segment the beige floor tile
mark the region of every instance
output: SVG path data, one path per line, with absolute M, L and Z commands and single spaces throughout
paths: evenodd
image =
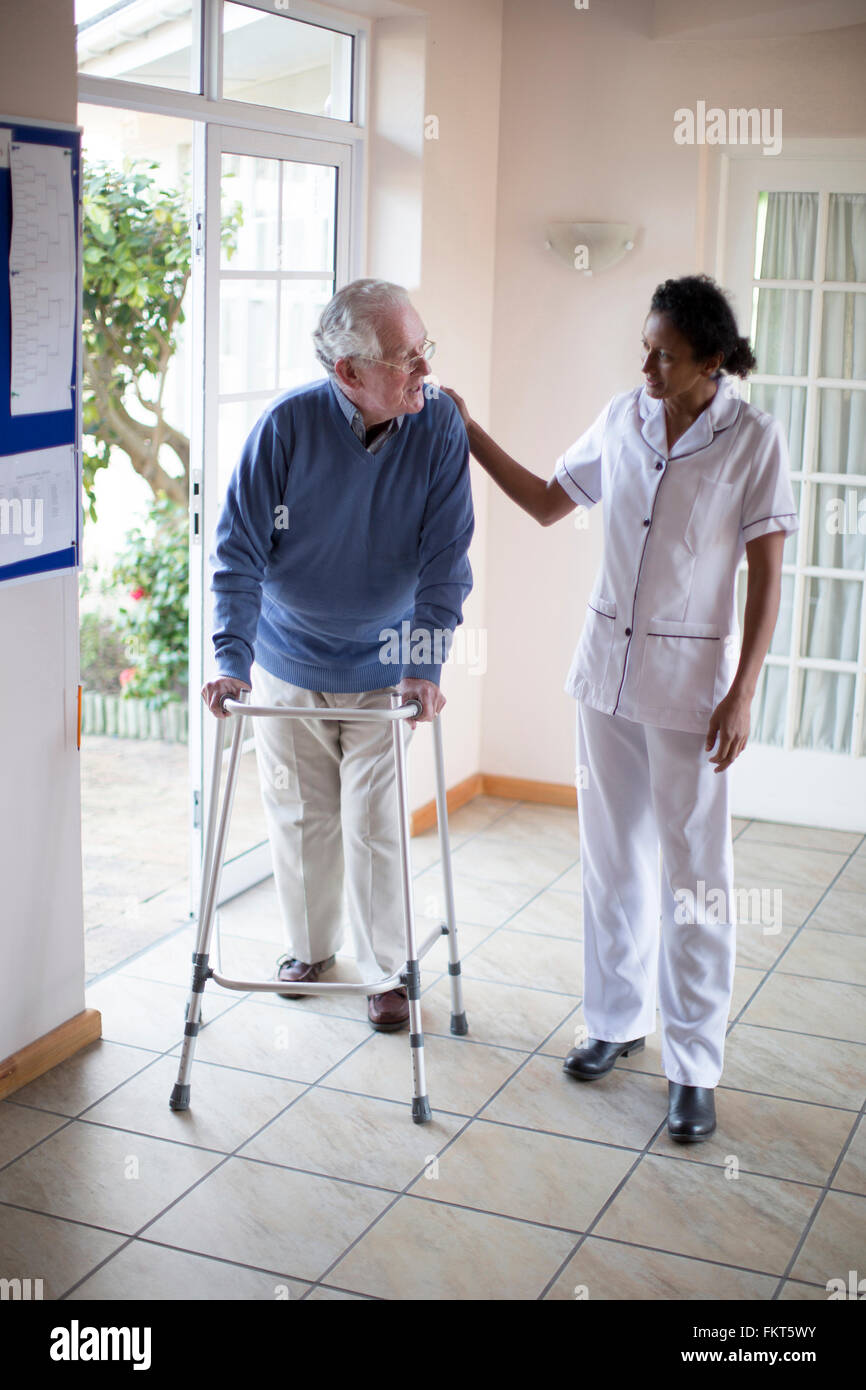
M 0 1105 L 0 1168 L 18 1158 L 68 1121 L 61 1115 L 50 1114 L 43 1110 L 29 1108 L 11 1101 L 2 1101 Z
M 832 980 L 848 984 L 866 986 L 866 937 L 840 932 L 814 931 L 805 926 L 799 933 L 796 939 L 777 966 L 777 973 L 802 975 L 815 979 Z
M 337 1257 L 393 1199 L 392 1193 L 238 1158 L 232 1159 L 146 1230 L 149 1239 L 207 1255 L 248 1264 L 295 1279 L 307 1280 L 319 1278 Z
M 510 812 L 497 819 L 494 823 L 482 832 L 482 838 L 486 840 L 497 838 L 507 841 L 517 849 L 537 844 L 560 848 L 571 854 L 572 860 L 578 859 L 580 848 L 577 808 L 563 808 L 531 803 L 521 803 Z
M 782 1274 L 819 1196 L 817 1189 L 801 1184 L 741 1173 L 737 1180 L 727 1180 L 723 1170 L 697 1163 L 681 1162 L 654 1154 L 645 1156 L 600 1220 L 594 1234 L 692 1256 L 740 1266 L 759 1272 Z
M 42 1142 L 38 1149 L 0 1172 L 0 1202 L 9 1202 L 48 1214 L 86 1222 L 131 1234 L 220 1162 L 219 1154 L 77 1121 Z
M 596 1082 L 580 1082 L 566 1075 L 557 1059 L 539 1055 L 532 1058 L 482 1113 L 483 1119 L 641 1150 L 667 1115 L 667 1086 L 661 1078 L 615 1070 Z
M 580 1300 L 663 1301 L 770 1300 L 779 1281 L 773 1276 L 761 1275 L 715 1263 L 589 1236 L 546 1295 L 547 1300 Z
M 778 1301 L 819 1301 L 826 1302 L 828 1298 L 828 1293 L 825 1286 L 806 1283 L 793 1280 L 786 1280 L 778 1296 Z
M 816 909 L 827 892 L 826 888 L 815 885 L 808 885 L 786 882 L 781 884 L 782 928 L 796 928 L 804 925 Z M 765 898 L 768 897 L 771 904 L 775 905 L 776 886 L 763 890 Z
M 866 1119 L 862 1118 L 852 1138 L 844 1158 L 832 1184 L 833 1188 L 866 1196 Z
M 496 928 L 458 921 L 457 926 L 458 947 L 462 961 L 466 960 L 472 951 L 484 942 Z M 443 936 L 430 950 L 422 961 L 422 983 L 426 986 L 429 976 L 431 980 L 434 974 L 447 971 L 449 959 L 447 939 Z M 425 921 L 430 924 L 418 928 L 419 939 L 436 924 L 431 917 Z
M 298 1301 L 310 1286 L 306 1283 L 162 1246 L 143 1240 L 134 1240 L 123 1249 L 75 1290 L 73 1300 L 143 1301 Z
M 729 1020 L 735 1019 L 740 1012 L 759 988 L 766 977 L 766 972 L 761 969 L 750 968 L 746 966 L 735 965 L 734 980 L 729 1016 Z
M 31 1279 L 31 1293 L 37 1290 L 36 1280 L 42 1280 L 42 1298 L 56 1300 L 123 1243 L 124 1235 L 111 1233 L 71 1221 L 66 1221 L 9 1206 L 0 1206 L 0 1279 Z
M 304 1301 L 378 1301 L 366 1295 L 333 1288 L 323 1285 L 317 1285 Z
M 241 1150 L 243 1156 L 400 1191 L 424 1169 L 465 1123 L 463 1118 L 435 1111 L 429 1124 L 414 1125 L 408 1105 L 319 1087 L 310 1091 Z
M 177 1078 L 178 1060 L 168 1056 L 124 1084 L 86 1113 L 86 1119 L 118 1128 L 224 1152 L 231 1152 L 300 1095 L 303 1088 L 295 1082 L 195 1061 L 191 1076 L 190 1109 L 177 1112 L 170 1109 L 169 1098 Z
M 765 929 L 764 924 L 739 921 L 736 930 L 736 964 L 759 970 L 763 973 L 770 969 L 792 939 L 796 928 L 782 928 L 778 931 Z
M 553 883 L 552 888 L 557 891 L 569 892 L 573 893 L 580 894 L 582 889 L 582 883 L 580 863 L 574 865 L 564 873 Z
M 737 841 L 741 845 L 756 842 L 800 848 L 824 850 L 848 854 L 857 848 L 864 837 L 857 832 L 840 831 L 765 821 L 750 821 Z
M 525 1051 L 533 1051 L 577 1004 L 578 1000 L 561 994 L 463 977 L 463 997 L 471 1038 L 493 1046 L 515 1047 Z M 422 1021 L 426 1036 L 433 1033 L 450 1036 L 451 1002 L 450 977 L 445 976 L 422 995 Z
M 72 1116 L 78 1114 L 153 1061 L 156 1054 L 150 1051 L 113 1043 L 100 1039 L 14 1093 L 15 1100 L 23 1104 Z
M 577 1231 L 585 1231 L 635 1160 L 632 1152 L 476 1119 L 439 1158 L 434 1172 L 418 1179 L 410 1191 L 421 1197 Z
M 199 1034 L 196 1052 L 197 1060 L 307 1083 L 315 1081 L 356 1047 L 371 1037 L 370 1024 L 341 1018 L 301 1012 L 291 1007 L 282 1010 L 254 1001 L 244 1001 L 225 1018 L 216 1020 Z
M 812 1035 L 740 1022 L 729 1033 L 726 1043 L 723 1080 L 729 1087 L 858 1110 L 866 1097 L 866 1045 L 848 1042 L 840 1042 Z
M 464 974 L 468 977 L 537 988 L 572 996 L 581 995 L 583 986 L 583 943 L 555 937 L 542 937 L 535 933 L 519 932 L 503 926 L 468 957 L 464 965 Z
M 102 1017 L 102 1035 L 106 1040 L 158 1051 L 168 1050 L 183 1037 L 185 1013 L 189 987 L 127 977 L 116 974 L 86 989 L 86 1006 L 100 1010 Z M 214 992 L 206 996 L 202 1017 L 209 1023 L 233 1005 L 234 1001 L 230 996 Z
M 583 932 L 582 903 L 578 892 L 563 892 L 557 888 L 543 892 L 513 917 L 509 923 L 509 927 L 516 930 L 572 939 L 582 940 Z
M 154 981 L 189 990 L 191 983 L 192 962 L 191 956 L 195 946 L 195 933 L 191 930 L 187 930 L 150 949 L 123 966 L 117 973 L 117 979 L 133 978 L 141 980 Z M 276 944 L 245 937 L 231 937 L 224 933 L 222 937 L 222 973 L 237 978 L 242 977 L 239 966 L 252 971 L 249 978 L 266 978 L 272 968 L 279 949 Z M 238 992 L 227 990 L 209 979 L 205 989 L 205 1008 L 214 994 L 228 1004 L 238 1001 Z M 209 964 L 215 969 L 220 968 L 215 939 L 209 953 Z
M 425 1038 L 425 1058 L 428 1092 L 431 1108 L 466 1115 L 473 1115 L 513 1073 L 525 1058 L 525 1052 L 489 1047 L 466 1038 L 431 1035 Z M 411 1077 L 407 1034 L 374 1034 L 368 1043 L 328 1075 L 325 1085 L 402 1102 L 408 1106 L 411 1099 Z
M 815 909 L 809 920 L 809 928 L 813 930 L 847 932 L 863 936 L 866 932 L 866 896 L 861 892 L 846 892 L 838 888 L 832 888 Z
M 496 822 L 516 808 L 515 802 L 510 799 L 486 796 L 479 796 L 453 812 L 449 812 L 449 829 L 452 834 L 467 837 L 489 828 Z
M 493 882 L 499 884 L 522 885 L 528 884 L 540 888 L 547 888 L 573 864 L 576 856 L 572 850 L 533 841 L 517 844 L 512 841 L 493 838 L 489 831 L 474 837 L 451 853 L 454 874 Z
M 776 972 L 768 977 L 744 1013 L 742 1021 L 769 1027 L 782 1028 L 851 1041 L 866 1042 L 866 987 L 821 981 Z
M 862 848 L 851 859 L 834 886 L 843 891 L 863 894 L 866 893 L 866 853 Z
M 792 1277 L 827 1286 L 829 1279 L 841 1279 L 847 1288 L 850 1270 L 856 1271 L 857 1280 L 864 1278 L 864 1252 L 866 1248 L 866 1197 L 830 1190 L 824 1199 L 791 1271 Z
M 455 909 L 458 921 L 498 928 L 537 895 L 538 887 L 528 883 L 510 883 L 478 880 L 458 872 L 455 864 L 454 881 Z M 435 868 L 418 875 L 414 882 L 414 899 L 417 912 L 439 917 L 444 914 L 445 908 L 441 875 Z
M 829 850 L 782 846 L 755 841 L 745 841 L 745 833 L 734 842 L 735 881 L 745 886 L 783 887 L 797 884 L 826 888 L 844 866 L 848 857 L 846 853 Z
M 735 1090 L 720 1085 L 716 1092 L 717 1129 L 708 1141 L 695 1145 L 679 1145 L 664 1131 L 652 1144 L 651 1151 L 687 1161 L 728 1166 L 735 1157 L 740 1169 L 788 1180 L 825 1184 L 852 1129 L 853 1117 L 849 1111 Z
M 394 1300 L 536 1300 L 573 1245 L 574 1235 L 406 1195 L 394 1205 L 328 1275 L 329 1282 Z

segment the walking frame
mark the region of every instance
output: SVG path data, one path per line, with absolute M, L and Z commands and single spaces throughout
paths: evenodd
M 227 720 L 218 719 L 202 870 L 197 937 L 178 1074 L 168 1105 L 175 1112 L 189 1109 L 192 1065 L 201 1021 L 202 996 L 209 978 L 223 988 L 244 993 L 286 992 L 286 981 L 240 981 L 225 977 L 208 964 L 218 894 L 247 718 L 271 717 L 318 718 L 391 723 L 395 765 L 406 955 L 405 966 L 377 982 L 291 983 L 291 992 L 298 995 L 359 994 L 373 996 L 405 985 L 409 1003 L 409 1039 L 413 1084 L 411 1110 L 413 1123 L 427 1123 L 432 1117 L 427 1093 L 420 997 L 420 962 L 442 934 L 448 938 L 452 1034 L 463 1036 L 469 1031 L 462 996 L 461 968 L 458 949 L 447 813 L 447 803 L 440 715 L 435 716 L 432 723 L 435 768 L 437 820 L 444 886 L 445 918 L 419 945 L 416 934 L 410 856 L 406 754 L 400 721 L 422 714 L 422 705 L 414 699 L 402 704 L 400 695 L 390 695 L 391 709 L 319 708 L 249 705 L 246 691 L 241 691 L 239 700 L 223 696 L 222 707 L 235 721 L 223 798 L 219 796 Z

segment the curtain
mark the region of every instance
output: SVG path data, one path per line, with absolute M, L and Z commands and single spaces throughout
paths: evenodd
M 866 536 L 857 530 L 858 503 L 866 498 L 866 389 L 826 388 L 818 391 L 816 457 L 810 464 L 802 459 L 806 389 L 792 386 L 754 386 L 749 399 L 778 418 L 786 426 L 793 469 L 805 468 L 816 481 L 807 557 L 808 565 L 846 570 L 854 576 L 866 573 Z M 758 270 L 762 279 L 825 279 L 829 282 L 866 283 L 866 194 L 830 195 L 826 265 L 815 269 L 819 199 L 817 193 L 767 193 L 763 241 Z M 803 630 L 791 638 L 803 657 L 858 661 L 863 583 L 814 576 L 806 579 Z M 761 289 L 758 293 L 754 348 L 760 373 L 784 376 L 808 374 L 811 289 Z M 852 674 L 810 670 L 803 673 L 795 731 L 797 747 L 849 753 L 856 683 Z M 828 289 L 824 291 L 820 374 L 843 381 L 866 381 L 866 293 Z M 756 702 L 756 739 L 773 744 L 782 743 L 789 683 L 786 670 L 768 668 Z M 819 483 L 821 473 L 846 474 L 846 484 Z M 835 503 L 840 524 L 830 529 Z M 791 545 L 786 545 L 786 561 L 791 560 Z

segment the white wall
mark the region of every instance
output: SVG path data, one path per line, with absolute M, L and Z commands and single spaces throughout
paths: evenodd
M 0 1060 L 84 1009 L 84 951 L 81 884 L 79 755 L 76 745 L 78 664 L 77 575 L 71 574 L 0 586 L 0 626 L 3 660 L 0 676 L 0 847 Z M 5 0 L 0 10 L 0 115 L 76 123 L 76 86 L 74 62 L 73 0 Z
M 854 136 L 866 132 L 866 26 L 786 38 L 654 42 L 650 36 L 652 8 L 645 0 L 608 0 L 579 11 L 567 0 L 506 0 L 504 14 L 491 413 L 467 393 L 471 410 L 509 453 L 540 475 L 551 476 L 557 456 L 587 428 L 611 395 L 640 383 L 639 337 L 652 290 L 662 279 L 706 269 L 697 246 L 705 242 L 697 213 L 704 189 L 700 148 L 674 144 L 673 111 L 704 99 L 708 105 L 782 108 L 784 136 Z M 575 703 L 562 689 L 601 553 L 601 508 L 592 509 L 587 531 L 575 531 L 573 516 L 544 531 L 492 486 L 485 590 L 491 654 L 485 683 L 480 765 L 485 771 L 563 783 L 573 782 Z M 614 268 L 588 279 L 544 249 L 544 224 L 559 219 L 635 221 L 642 229 L 634 251 Z M 703 4 L 691 6 L 708 14 L 718 8 Z
M 457 386 L 485 414 L 489 410 L 490 356 L 494 295 L 494 255 L 500 92 L 502 0 L 427 0 L 402 17 L 379 21 L 375 32 L 371 108 L 375 132 L 372 142 L 367 271 L 406 283 L 438 349 L 432 367 L 443 384 Z M 472 659 L 479 649 L 469 638 L 485 628 L 488 478 L 473 460 L 472 469 L 476 527 L 470 554 L 475 586 L 465 604 L 462 639 L 470 663 L 449 663 L 443 670 L 442 689 L 448 703 L 442 719 L 447 777 L 451 787 L 479 770 L 483 692 L 489 677 L 474 670 Z M 430 731 L 419 724 L 413 740 L 410 767 L 410 804 L 414 809 L 433 798 L 435 786 Z M 438 117 L 438 139 L 419 139 L 418 116 Z M 394 94 L 399 82 L 404 116 Z

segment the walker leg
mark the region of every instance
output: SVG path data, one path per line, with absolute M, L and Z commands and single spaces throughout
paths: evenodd
M 427 1092 L 423 1033 L 420 998 L 420 964 L 418 960 L 410 866 L 408 800 L 406 777 L 406 762 L 401 721 L 395 720 L 392 726 L 392 734 L 395 760 L 398 813 L 406 953 L 405 976 L 409 1006 L 410 1042 L 413 1088 L 411 1108 L 413 1122 L 417 1124 L 429 1122 L 432 1116 Z M 397 709 L 403 702 L 403 696 L 391 695 L 391 707 Z
M 468 1024 L 463 1001 L 461 967 L 458 945 L 447 808 L 447 796 L 441 726 L 438 715 L 433 721 L 433 733 L 436 786 L 437 821 L 442 865 L 449 961 L 448 971 L 451 984 L 451 1011 L 450 1029 L 453 1035 L 465 1036 L 468 1032 Z
M 216 734 L 208 821 L 202 869 L 202 888 L 199 906 L 199 921 L 195 951 L 192 957 L 193 966 L 191 988 L 186 1008 L 183 1043 L 180 1056 L 177 1081 L 172 1090 L 168 1106 L 176 1112 L 189 1109 L 191 1088 L 190 1078 L 201 1017 L 202 997 L 206 981 L 210 974 L 209 951 L 222 866 L 241 754 L 245 718 L 235 716 L 236 721 L 218 827 L 217 822 L 222 756 L 225 738 L 225 720 L 219 720 Z M 248 692 L 241 692 L 241 699 L 245 699 Z

